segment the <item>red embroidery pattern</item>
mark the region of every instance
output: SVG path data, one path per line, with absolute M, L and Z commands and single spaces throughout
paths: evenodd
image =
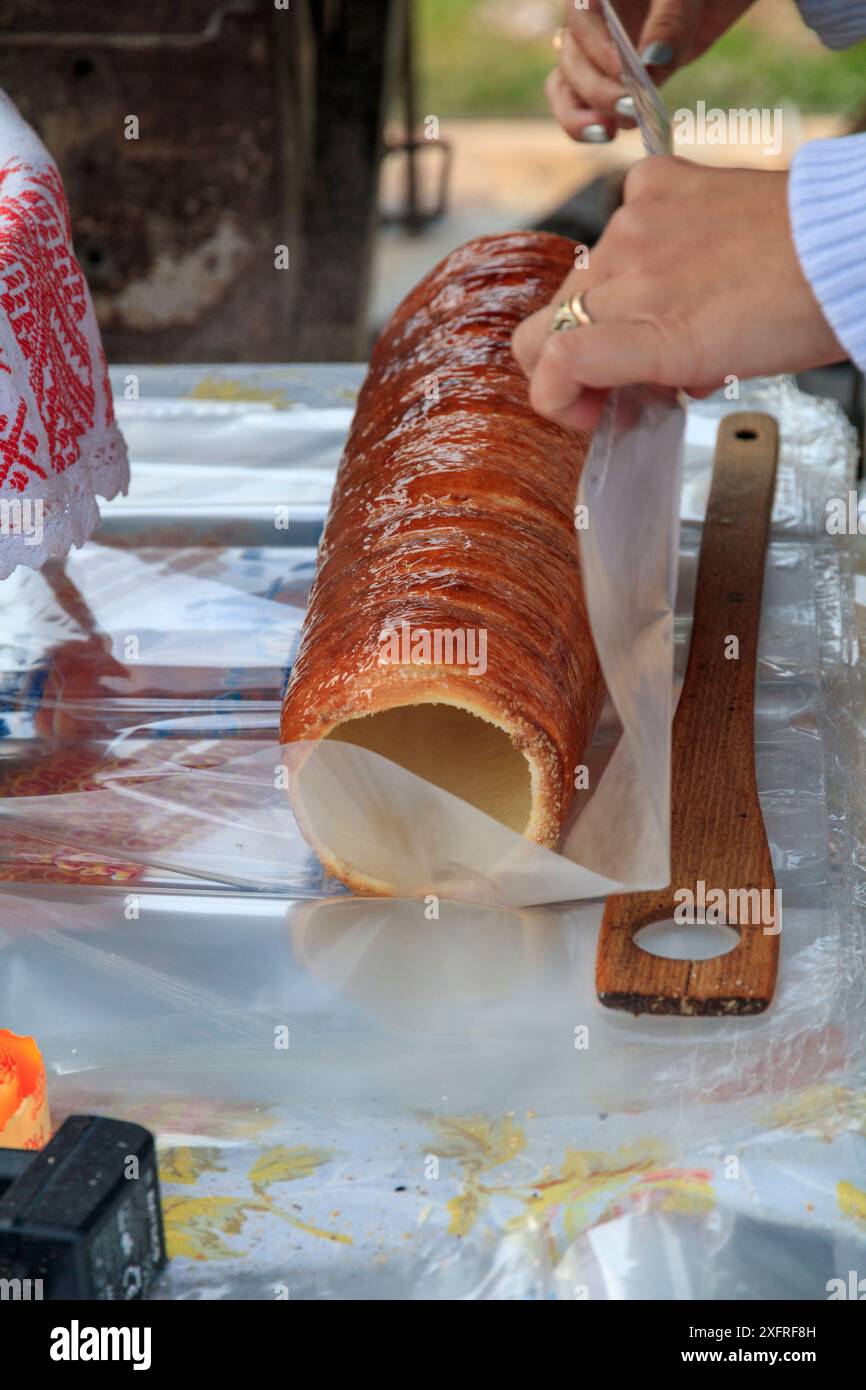
M 0 343 L 0 488 L 23 492 L 35 478 L 44 480 L 49 476 L 37 457 L 40 433 L 44 433 L 51 472 L 57 475 L 74 465 L 80 457 L 80 439 L 94 427 L 96 407 L 94 365 L 100 380 L 107 374 L 104 353 L 98 348 L 99 361 L 95 364 L 85 330 L 89 304 L 85 280 L 71 250 L 69 214 L 59 174 L 53 167 L 40 170 L 14 159 L 0 169 L 0 305 L 26 364 L 32 399 L 16 392 L 3 376 L 15 377 L 6 346 Z M 106 425 L 113 420 L 110 391 L 106 393 Z

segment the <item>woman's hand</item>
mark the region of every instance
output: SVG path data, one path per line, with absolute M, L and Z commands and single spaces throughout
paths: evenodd
M 618 125 L 633 124 L 634 109 L 621 81 L 619 57 L 608 33 L 599 0 L 589 0 L 588 8 L 576 8 L 572 0 L 565 0 L 565 25 L 559 36 L 558 64 L 547 80 L 546 90 L 554 116 L 571 138 L 602 144 L 613 137 Z M 662 82 L 677 68 L 703 53 L 755 0 L 616 0 L 617 12 L 655 81 Z
M 649 382 L 705 396 L 731 378 L 794 372 L 844 359 L 846 354 L 823 315 L 800 266 L 789 225 L 786 173 L 708 167 L 673 157 L 653 156 L 636 163 L 626 177 L 623 206 L 614 213 L 586 268 L 573 270 L 549 307 L 534 314 L 514 331 L 513 351 L 530 380 L 530 400 L 537 411 L 573 428 L 592 428 L 597 423 L 608 387 Z M 579 292 L 592 324 L 553 333 L 549 330 L 557 305 Z

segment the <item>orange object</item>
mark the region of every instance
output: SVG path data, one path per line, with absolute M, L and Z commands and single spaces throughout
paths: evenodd
M 0 1148 L 41 1149 L 50 1136 L 50 1123 L 47 1100 L 45 1065 L 34 1038 L 18 1035 L 0 1028 Z

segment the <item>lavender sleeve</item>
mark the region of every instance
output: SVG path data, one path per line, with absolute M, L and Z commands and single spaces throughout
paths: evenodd
M 833 139 L 813 141 L 801 147 L 793 159 L 789 183 L 789 209 L 793 238 L 800 262 L 823 312 L 836 335 L 860 370 L 866 372 L 866 133 Z M 847 0 L 800 0 L 799 7 L 804 19 L 828 47 L 843 48 L 866 37 L 866 3 Z
M 846 48 L 866 37 L 866 4 L 861 0 L 798 0 L 798 7 L 806 24 L 816 32 L 825 46 L 835 49 Z
M 793 237 L 800 262 L 824 314 L 838 338 L 861 371 L 866 372 L 866 133 L 836 139 L 812 141 L 801 148 L 794 157 L 789 182 L 789 207 Z

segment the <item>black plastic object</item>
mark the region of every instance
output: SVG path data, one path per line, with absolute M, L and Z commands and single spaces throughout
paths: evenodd
M 95 1116 L 71 1115 L 46 1147 L 39 1152 L 0 1149 L 0 1299 L 131 1300 L 145 1298 L 166 1262 L 165 1246 L 154 1139 L 152 1133 L 135 1124 Z

